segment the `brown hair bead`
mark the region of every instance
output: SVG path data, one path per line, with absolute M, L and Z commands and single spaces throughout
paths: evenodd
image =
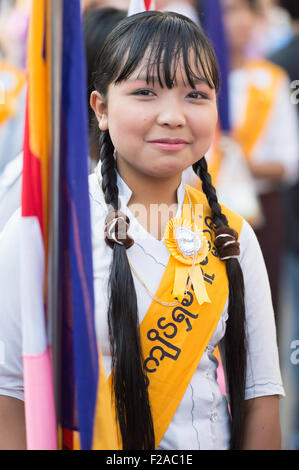
M 105 221 L 105 241 L 109 247 L 113 248 L 116 243 L 122 245 L 127 249 L 131 247 L 134 243 L 134 240 L 128 236 L 128 230 L 130 225 L 130 221 L 128 217 L 120 211 L 110 211 L 107 215 Z
M 217 249 L 219 256 L 221 260 L 228 259 L 234 257 L 240 256 L 240 245 L 238 241 L 238 234 L 235 230 L 230 227 L 225 226 L 221 226 L 215 230 L 215 246 Z

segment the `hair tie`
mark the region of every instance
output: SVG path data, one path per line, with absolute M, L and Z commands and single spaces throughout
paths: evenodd
M 131 247 L 134 243 L 134 240 L 130 237 L 129 237 L 127 232 L 129 228 L 130 224 L 130 220 L 125 214 L 120 211 L 110 211 L 106 217 L 105 222 L 105 241 L 112 249 L 115 243 L 122 245 L 127 249 Z
M 237 258 L 240 254 L 240 245 L 238 241 L 238 234 L 235 230 L 230 227 L 226 226 L 221 226 L 215 230 L 215 246 L 217 249 L 219 256 L 222 261 L 232 258 Z

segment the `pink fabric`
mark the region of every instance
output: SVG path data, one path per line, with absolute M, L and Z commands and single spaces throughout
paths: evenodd
M 225 377 L 224 374 L 223 366 L 221 360 L 219 360 L 219 365 L 217 369 L 217 380 L 222 394 L 225 395 L 226 395 Z
M 51 351 L 49 347 L 43 354 L 37 355 L 23 355 L 24 377 L 25 403 L 26 430 L 27 442 L 27 450 L 57 450 L 56 417 L 52 391 L 53 389 L 53 376 L 51 366 Z M 26 390 L 30 391 L 27 396 Z

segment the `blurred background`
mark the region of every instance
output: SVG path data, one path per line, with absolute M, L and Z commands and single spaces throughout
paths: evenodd
M 221 89 L 219 98 L 220 120 L 213 144 L 207 156 L 209 166 L 220 201 L 245 217 L 254 228 L 263 252 L 269 276 L 275 313 L 281 368 L 287 397 L 280 401 L 283 442 L 283 449 L 299 449 L 299 182 L 299 0 L 190 0 L 180 1 L 156 0 L 156 9 L 176 11 L 189 17 L 205 29 L 215 48 L 221 72 Z M 25 101 L 26 97 L 26 59 L 27 37 L 31 0 L 0 0 L 0 233 L 10 216 L 20 204 Z M 89 165 L 92 172 L 98 158 L 97 134 L 89 104 L 89 95 L 93 88 L 93 75 L 99 50 L 108 33 L 127 13 L 130 0 L 82 0 L 82 5 L 86 51 L 86 69 L 88 84 L 85 101 L 89 111 Z M 190 171 L 185 177 L 195 186 L 201 186 Z

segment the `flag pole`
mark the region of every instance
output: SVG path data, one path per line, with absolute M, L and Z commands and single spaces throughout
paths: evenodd
M 50 173 L 51 177 L 50 192 L 50 217 L 48 271 L 47 288 L 47 320 L 48 342 L 52 349 L 53 367 L 53 376 L 56 418 L 58 429 L 60 429 L 61 415 L 61 331 L 59 301 L 59 230 L 60 208 L 60 134 L 61 88 L 62 66 L 62 38 L 63 16 L 63 1 L 59 0 L 49 0 L 50 16 L 50 23 L 51 77 L 51 159 L 51 166 Z M 58 449 L 61 438 L 58 431 Z

